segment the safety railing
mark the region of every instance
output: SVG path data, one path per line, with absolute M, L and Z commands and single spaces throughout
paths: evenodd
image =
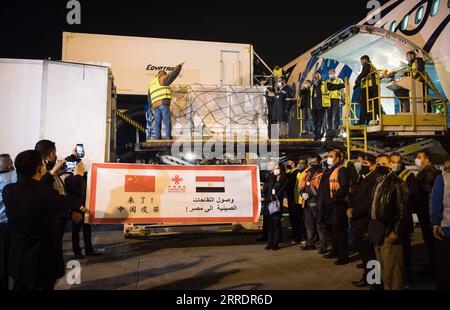
M 383 126 L 382 109 L 382 99 L 391 99 L 408 100 L 410 104 L 410 112 L 406 112 L 414 116 L 417 114 L 416 105 L 410 103 L 415 103 L 419 102 L 424 105 L 424 109 L 425 113 L 436 113 L 442 115 L 445 120 L 447 117 L 447 101 L 438 90 L 436 86 L 426 73 L 416 70 L 411 70 L 406 68 L 390 72 L 395 74 L 403 72 L 407 74 L 403 76 L 410 79 L 410 92 L 415 93 L 416 95 L 412 96 L 381 96 L 381 79 L 390 77 L 380 70 L 371 73 L 361 80 L 361 85 L 364 84 L 367 86 L 361 89 L 361 91 L 365 91 L 366 102 L 360 104 L 366 104 L 367 111 L 371 116 L 371 120 L 373 125 L 377 124 L 377 116 L 378 118 L 378 125 Z M 370 94 L 370 89 L 369 82 L 374 80 L 374 78 L 377 89 L 376 97 Z M 417 95 L 416 87 L 416 82 L 423 83 L 423 93 L 421 97 Z M 415 117 L 411 117 L 409 126 L 416 127 Z M 436 96 L 431 96 L 429 90 L 431 89 Z M 377 104 L 378 109 L 374 109 Z M 445 123 L 445 129 L 447 129 L 446 122 Z M 433 112 L 433 107 L 436 112 Z

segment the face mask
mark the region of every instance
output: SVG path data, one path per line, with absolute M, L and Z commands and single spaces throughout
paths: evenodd
M 402 165 L 400 164 L 393 164 L 392 169 L 393 172 L 399 172 L 401 169 Z
M 301 171 L 305 169 L 307 167 L 305 165 L 301 164 L 299 164 L 298 167 L 299 170 Z
M 363 165 L 359 162 L 357 162 L 354 164 L 356 169 L 359 170 L 361 170 L 362 166 Z
M 312 170 L 316 170 L 320 169 L 321 165 L 319 164 L 310 164 Z
M 369 174 L 370 170 L 370 166 L 366 166 L 362 165 L 360 170 L 361 172 L 361 174 L 365 175 Z
M 333 158 L 329 157 L 328 156 L 327 161 L 328 166 L 332 166 L 334 163 L 334 162 Z
M 290 170 L 291 168 L 292 170 L 292 165 L 286 165 L 286 168 Z
M 280 82 L 278 82 L 278 87 L 281 88 L 282 88 L 283 84 Z
M 416 158 L 415 161 L 415 165 L 420 168 L 421 166 L 422 168 L 422 161 L 421 163 L 420 159 Z
M 280 169 L 275 169 L 273 173 L 274 173 L 275 177 L 276 176 L 280 175 Z
M 387 175 L 390 171 L 389 167 L 383 166 L 378 166 L 376 169 L 378 173 L 382 174 L 383 175 Z
M 330 78 L 333 79 L 335 78 L 335 74 L 330 74 Z

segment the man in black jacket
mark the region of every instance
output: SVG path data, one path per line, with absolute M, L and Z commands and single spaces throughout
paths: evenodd
M 340 154 L 334 150 L 329 152 L 327 163 L 328 167 L 323 174 L 319 187 L 319 208 L 323 210 L 326 222 L 331 226 L 332 230 L 332 251 L 324 256 L 324 258 L 337 258 L 336 265 L 348 264 L 348 236 L 347 234 L 348 220 L 346 212 L 348 207 L 347 200 L 347 195 L 349 191 L 350 183 L 347 171 L 340 159 Z
M 79 210 L 81 203 L 81 191 L 72 196 L 62 196 L 55 190 L 47 185 L 53 182 L 53 176 L 46 172 L 45 164 L 39 152 L 30 150 L 21 153 L 15 158 L 15 165 L 18 176 L 18 183 L 10 184 L 4 188 L 3 197 L 9 222 L 11 235 L 11 244 L 9 256 L 9 272 L 15 283 L 15 289 L 53 289 L 57 279 L 63 276 L 65 272 L 60 235 L 57 218 L 58 213 L 68 210 Z M 83 182 L 81 174 L 85 172 L 76 170 L 73 182 L 78 183 Z M 73 188 L 82 188 L 74 183 Z M 58 162 L 56 166 L 64 164 L 62 162 Z
M 35 146 L 35 150 L 39 152 L 44 160 L 46 167 L 47 172 L 54 178 L 47 178 L 48 185 L 52 187 L 56 190 L 62 195 L 67 195 L 67 189 L 64 181 L 62 176 L 65 172 L 62 165 L 56 166 L 57 162 L 57 151 L 55 142 L 48 140 L 39 140 Z M 58 219 L 60 230 L 61 240 L 68 222 L 72 217 L 76 221 L 81 221 L 80 213 L 74 213 L 69 210 L 68 211 L 59 213 L 58 215 Z M 67 162 L 79 162 L 79 160 L 76 156 L 76 150 L 74 153 L 66 157 L 65 160 Z
M 359 125 L 367 125 L 372 118 L 372 113 L 368 111 L 367 107 L 368 105 L 375 110 L 375 119 L 379 113 L 378 99 L 375 99 L 374 98 L 378 97 L 378 88 L 377 69 L 375 68 L 370 60 L 369 56 L 365 55 L 360 58 L 362 68 L 361 72 L 356 79 L 354 89 L 360 88 L 359 102 L 360 108 Z M 368 104 L 368 99 L 374 99 L 369 103 Z
M 419 185 L 418 198 L 415 211 L 417 215 L 421 228 L 423 238 L 428 250 L 428 263 L 420 273 L 423 276 L 428 276 L 433 274 L 434 258 L 434 241 L 430 215 L 430 197 L 436 178 L 442 173 L 432 165 L 431 158 L 427 151 L 420 151 L 417 155 L 415 162 L 416 166 L 420 169 L 417 175 L 417 180 Z
M 403 290 L 404 279 L 403 244 L 402 246 L 403 235 L 406 230 L 407 214 L 408 192 L 407 185 L 390 170 L 390 157 L 385 154 L 379 154 L 376 159 L 377 165 L 376 171 L 381 175 L 377 180 L 372 197 L 370 215 L 370 220 L 368 230 L 368 239 L 373 242 L 377 259 L 381 267 L 381 276 L 385 290 Z
M 402 237 L 403 252 L 404 256 L 405 278 L 405 286 L 409 286 L 412 285 L 412 258 L 411 235 L 414 231 L 414 224 L 412 214 L 415 209 L 418 198 L 419 186 L 416 177 L 413 172 L 406 168 L 404 164 L 401 155 L 395 151 L 390 157 L 392 171 L 401 179 L 406 183 L 408 190 L 408 195 L 407 212 L 405 232 Z
M 91 224 L 85 223 L 85 217 L 83 212 L 81 221 L 77 223 L 77 222 L 72 221 L 72 247 L 74 254 L 74 259 L 82 259 L 86 256 L 99 256 L 101 253 L 96 252 L 92 244 Z M 66 186 L 68 195 L 69 194 L 81 192 L 82 196 L 82 209 L 85 210 L 86 200 L 87 174 L 83 175 L 83 181 L 80 185 L 78 182 L 74 182 L 75 175 L 70 174 L 64 179 Z M 82 254 L 82 250 L 80 244 L 80 239 L 79 235 L 82 228 L 83 232 L 83 241 L 84 245 L 85 255 Z M 75 186 L 80 186 L 81 184 L 81 190 Z
M 373 189 L 377 183 L 377 179 L 380 175 L 376 171 L 376 167 L 375 156 L 368 155 L 363 158 L 361 169 L 359 182 L 355 189 L 350 205 L 351 206 L 347 211 L 348 217 L 350 218 L 351 222 L 352 233 L 356 238 L 357 247 L 362 261 L 364 270 L 362 279 L 359 281 L 353 281 L 352 284 L 358 287 L 363 287 L 368 286 L 367 281 L 367 275 L 370 270 L 366 267 L 368 262 L 376 259 L 375 251 L 373 246 L 367 238 L 367 233 L 369 222 L 369 217 L 371 206 L 371 198 Z

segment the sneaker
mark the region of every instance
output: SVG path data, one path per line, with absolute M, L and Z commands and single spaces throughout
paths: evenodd
M 277 245 L 273 245 L 272 248 L 273 251 L 275 251 L 279 250 L 279 246 Z
M 272 249 L 272 245 L 271 244 L 267 244 L 269 245 L 266 245 L 265 249 L 267 250 Z

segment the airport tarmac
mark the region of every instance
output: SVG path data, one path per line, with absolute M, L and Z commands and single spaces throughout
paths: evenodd
M 58 281 L 56 289 L 101 290 L 145 290 L 149 289 L 160 290 L 170 289 L 193 290 L 213 289 L 222 290 L 246 289 L 255 290 L 350 290 L 356 289 L 350 282 L 361 278 L 362 270 L 355 267 L 360 261 L 356 260 L 344 266 L 334 266 L 334 260 L 324 259 L 314 251 L 301 251 L 298 245 L 285 242 L 279 251 L 264 250 L 265 243 L 256 242 L 259 233 L 241 232 L 233 232 L 182 234 L 148 237 L 137 239 L 124 239 L 121 225 L 93 226 L 93 245 L 102 255 L 81 260 L 81 284 L 68 285 L 65 276 Z M 415 269 L 420 269 L 420 265 L 425 261 L 425 250 L 420 234 L 420 229 L 416 229 L 413 239 L 413 245 Z M 71 234 L 67 232 L 64 239 L 64 253 L 66 261 L 70 260 L 73 254 L 71 250 Z M 431 279 L 416 279 L 413 289 L 434 289 Z

